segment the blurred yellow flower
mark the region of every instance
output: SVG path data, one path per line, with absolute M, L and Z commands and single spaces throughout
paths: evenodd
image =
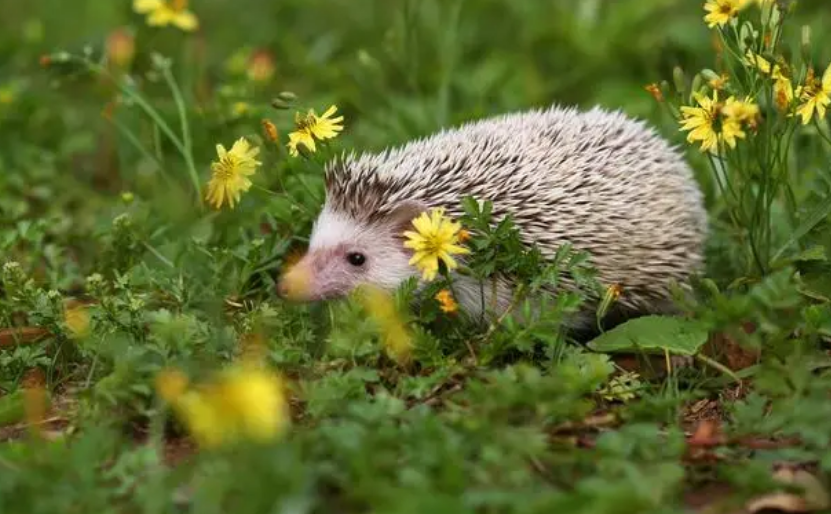
M 807 125 L 812 119 L 815 112 L 818 119 L 824 119 L 828 105 L 831 104 L 831 65 L 829 65 L 822 76 L 821 80 L 814 76 L 813 70 L 810 70 L 804 86 L 799 89 L 799 98 L 801 103 L 797 110 L 797 114 L 801 116 L 803 125 Z
M 315 139 L 322 140 L 330 139 L 336 137 L 339 132 L 343 130 L 342 122 L 343 116 L 332 117 L 338 108 L 333 104 L 319 117 L 310 109 L 306 116 L 302 116 L 298 113 L 295 114 L 295 122 L 297 130 L 289 134 L 289 140 L 288 145 L 289 151 L 292 156 L 298 156 L 297 146 L 301 144 L 312 152 L 316 151 Z
M 247 75 L 249 79 L 255 82 L 266 82 L 273 76 L 275 69 L 275 64 L 271 53 L 264 49 L 258 49 L 249 56 L 247 67 Z
M 170 402 L 176 414 L 199 444 L 205 447 L 213 447 L 245 439 L 262 442 L 270 440 L 282 433 L 290 422 L 290 418 L 282 380 L 262 366 L 245 361 L 228 368 L 214 381 L 176 395 L 171 393 L 181 385 L 175 374 L 166 379 L 157 380 L 160 396 L 171 396 Z M 164 391 L 171 383 L 176 386 Z
M 401 364 L 406 364 L 409 360 L 412 348 L 412 341 L 409 333 L 405 325 L 402 321 L 396 309 L 394 300 L 391 294 L 377 287 L 365 284 L 358 288 L 357 292 L 359 298 L 368 312 L 379 326 L 383 336 L 382 340 L 389 356 Z
M 13 103 L 16 97 L 16 93 L 14 88 L 10 86 L 2 86 L 0 89 L 0 105 L 7 105 Z
M 106 41 L 106 54 L 108 59 L 115 67 L 123 69 L 128 67 L 132 63 L 135 53 L 135 39 L 132 33 L 128 30 L 124 28 L 118 28 L 109 34 Z
M 192 31 L 197 29 L 199 24 L 197 18 L 188 8 L 188 0 L 133 0 L 133 9 L 136 13 L 147 15 L 147 21 L 148 25 L 161 27 L 166 26 L 171 24 L 184 31 Z
M 744 62 L 751 65 L 755 67 L 765 75 L 769 75 L 771 72 L 771 63 L 766 59 L 760 55 L 748 50 L 745 56 Z M 778 65 L 775 69 L 778 70 Z
M 246 102 L 242 101 L 239 101 L 232 104 L 232 112 L 234 116 L 238 118 L 248 113 L 250 109 L 250 105 Z
M 722 74 L 715 78 L 709 81 L 709 85 L 712 89 L 717 90 L 723 90 L 729 81 L 729 77 L 726 73 L 722 73 Z
M 752 128 L 756 127 L 758 118 L 760 114 L 760 109 L 749 97 L 741 101 L 731 97 L 726 100 L 721 112 L 728 120 L 732 120 L 746 124 Z
M 690 131 L 687 137 L 688 142 L 693 143 L 697 141 L 701 141 L 701 152 L 718 151 L 720 143 L 726 143 L 731 149 L 736 147 L 736 139 L 746 137 L 740 124 L 741 120 L 735 117 L 736 111 L 732 117 L 722 111 L 724 105 L 718 102 L 718 91 L 715 90 L 712 99 L 698 93 L 693 94 L 699 107 L 681 106 L 682 117 L 681 124 L 681 131 Z M 732 105 L 735 100 L 731 97 L 726 102 Z
M 448 270 L 455 269 L 458 265 L 451 254 L 468 254 L 469 250 L 458 245 L 460 225 L 445 217 L 443 208 L 435 208 L 429 215 L 425 212 L 411 222 L 417 231 L 405 231 L 404 236 L 408 239 L 404 243 L 405 248 L 414 249 L 414 254 L 409 263 L 422 271 L 424 280 L 430 281 L 434 279 L 439 269 L 439 261 L 444 262 Z
M 182 396 L 186 392 L 189 381 L 187 376 L 179 370 L 173 369 L 165 369 L 158 373 L 155 380 L 155 387 L 160 397 L 167 402 L 172 403 Z
M 772 64 L 765 58 L 748 50 L 745 59 L 745 63 L 754 66 L 764 75 L 771 77 L 774 81 L 774 100 L 776 105 L 781 111 L 785 111 L 789 107 L 793 100 L 795 94 L 793 85 L 790 79 L 785 73 L 779 64 Z
M 24 411 L 26 422 L 32 432 L 38 437 L 42 432 L 41 425 L 46 417 L 46 414 L 49 408 L 49 396 L 46 390 L 42 384 L 39 383 L 23 387 L 23 397 Z
M 741 9 L 746 5 L 747 0 L 707 0 L 703 8 L 709 13 L 705 15 L 704 20 L 711 29 L 717 25 L 723 26 L 736 16 Z
M 83 305 L 66 308 L 64 311 L 64 321 L 72 337 L 78 339 L 84 338 L 89 334 L 90 320 L 89 314 L 86 308 Z
M 259 148 L 251 147 L 250 143 L 244 138 L 239 138 L 228 152 L 220 143 L 216 148 L 219 160 L 211 164 L 213 175 L 207 186 L 207 200 L 214 208 L 219 209 L 226 201 L 232 209 L 239 200 L 241 192 L 248 191 L 252 183 L 247 177 L 254 174 L 257 167 L 262 163 L 254 159 L 259 152 Z
M 471 235 L 470 235 L 469 231 L 463 228 L 458 231 L 457 237 L 458 235 L 458 242 L 463 244 L 470 240 Z
M 435 295 L 435 298 L 439 303 L 441 310 L 445 313 L 455 313 L 458 309 L 458 305 L 450 291 L 446 289 L 443 289 Z
M 789 78 L 783 76 L 774 82 L 774 100 L 777 108 L 781 111 L 787 111 L 794 99 L 795 93 L 792 82 Z

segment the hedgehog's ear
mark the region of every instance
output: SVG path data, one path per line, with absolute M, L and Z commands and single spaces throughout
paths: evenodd
M 403 238 L 403 231 L 413 229 L 412 220 L 428 209 L 427 205 L 421 202 L 414 200 L 405 200 L 396 205 L 394 209 L 390 212 L 389 220 L 393 230 L 397 237 Z

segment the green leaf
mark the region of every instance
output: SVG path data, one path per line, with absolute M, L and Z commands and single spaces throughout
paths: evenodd
M 590 349 L 601 352 L 624 352 L 639 351 L 647 353 L 662 353 L 666 351 L 675 354 L 694 355 L 708 339 L 708 326 L 700 321 L 677 317 L 653 315 L 632 319 L 599 336 L 587 344 Z
M 23 420 L 25 413 L 24 401 L 22 389 L 0 398 L 0 426 L 5 426 L 17 423 Z
M 777 261 L 785 252 L 790 246 L 800 240 L 815 228 L 818 224 L 827 219 L 831 212 L 831 195 L 813 208 L 794 231 L 788 241 L 778 249 L 770 261 Z

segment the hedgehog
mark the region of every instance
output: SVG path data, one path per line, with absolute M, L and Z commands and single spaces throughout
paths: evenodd
M 303 302 L 345 297 L 358 285 L 367 283 L 391 291 L 420 272 L 408 263 L 412 254 L 403 245 L 403 233 L 418 214 L 439 206 L 451 217 L 461 216 L 463 196 L 491 202 L 494 223 L 510 214 L 524 244 L 535 245 L 545 257 L 551 257 L 565 242 L 587 253 L 601 283 L 622 288 L 616 310 L 619 320 L 641 315 L 675 312 L 670 284 L 684 285 L 703 268 L 707 227 L 703 196 L 679 148 L 671 145 L 643 121 L 599 106 L 586 111 L 555 105 L 467 122 L 377 153 L 345 154 L 325 164 L 326 199 L 311 232 L 307 252 L 284 275 L 277 287 L 281 294 Z M 497 312 L 510 306 L 513 288 L 509 277 L 500 277 L 497 288 L 483 288 L 470 277 L 454 276 L 456 299 L 466 312 L 476 317 L 495 304 Z M 568 324 L 578 329 L 592 323 L 596 314 L 587 306 Z M 288 284 L 303 275 L 303 286 L 290 291 Z M 561 287 L 574 287 L 567 280 Z

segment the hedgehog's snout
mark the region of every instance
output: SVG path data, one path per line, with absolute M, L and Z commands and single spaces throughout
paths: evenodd
M 279 297 L 283 298 L 287 298 L 290 293 L 289 287 L 285 280 L 281 278 L 277 285 L 277 293 Z
M 297 301 L 308 301 L 312 299 L 311 294 L 311 274 L 308 266 L 302 260 L 287 269 L 280 278 L 277 284 L 277 293 L 281 298 Z

